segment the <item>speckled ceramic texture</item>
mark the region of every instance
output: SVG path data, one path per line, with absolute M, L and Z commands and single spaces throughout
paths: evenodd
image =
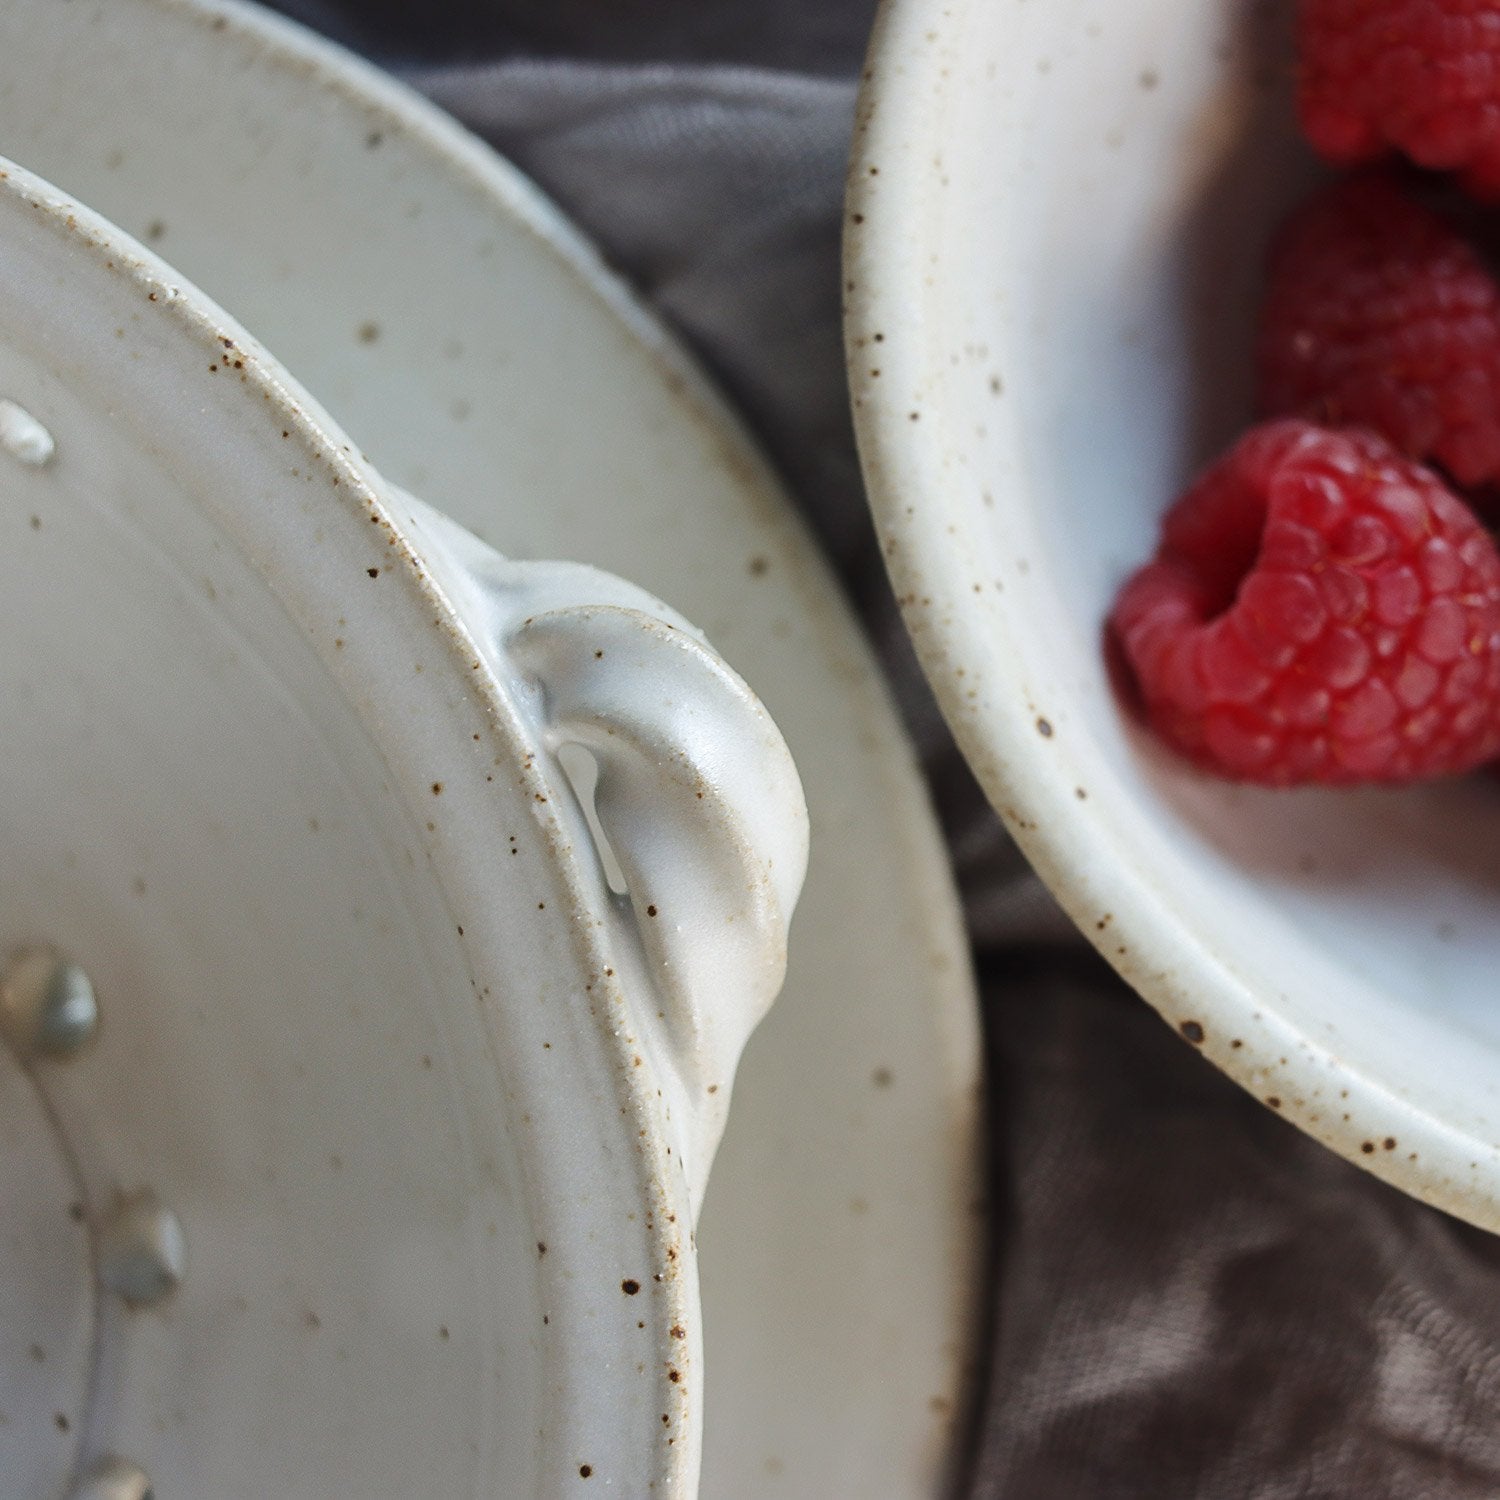
M 886 0 L 869 54 L 850 178 L 846 246 L 848 357 L 865 472 L 887 560 L 914 641 L 959 740 L 1005 822 L 1085 934 L 1182 1035 L 1266 1103 L 1339 1152 L 1413 1194 L 1484 1226 L 1500 1228 L 1500 1018 L 1493 992 L 1500 961 L 1500 797 L 1486 780 L 1397 792 L 1271 794 L 1219 784 L 1184 769 L 1132 730 L 1112 697 L 1101 652 L 1101 625 L 1117 584 L 1152 549 L 1158 517 L 1183 481 L 1245 421 L 1259 265 L 1270 226 L 1313 174 L 1290 110 L 1289 5 Z
M 760 704 L 687 624 L 634 587 L 580 564 L 512 563 L 384 481 L 252 336 L 119 230 L 14 165 L 0 161 L 0 386 L 33 427 L 11 421 L 5 453 L 4 622 L 6 925 L 80 955 L 101 996 L 99 1037 L 83 1054 L 34 1073 L 74 1171 L 84 1218 L 98 1227 L 120 1195 L 144 1194 L 174 1209 L 192 1253 L 188 1273 L 162 1308 L 100 1299 L 87 1410 L 40 1429 L 77 1443 L 77 1463 L 128 1456 L 166 1493 L 569 1493 L 594 1476 L 625 1493 L 693 1494 L 701 1449 L 701 1330 L 692 1229 L 742 1046 L 779 987 L 808 845 L 805 808 L 790 757 Z M 627 885 L 618 896 L 559 750 L 585 749 L 597 764 L 596 817 Z M 31 1426 L 8 1438 L 30 1453 L 40 1434 Z M 180 1420 L 152 1419 L 168 1389 Z
M 793 749 L 815 831 L 783 995 L 748 1046 L 698 1231 L 705 1348 L 703 1494 L 931 1497 L 951 1462 L 975 1343 L 983 1208 L 978 1196 L 978 1044 L 972 975 L 945 850 L 880 676 L 837 589 L 763 459 L 697 369 L 536 188 L 405 89 L 262 11 L 177 0 L 17 0 L 0 10 L 0 127 L 8 149 L 145 240 L 256 331 L 381 469 L 514 557 L 577 557 L 634 578 L 694 619 L 762 697 Z

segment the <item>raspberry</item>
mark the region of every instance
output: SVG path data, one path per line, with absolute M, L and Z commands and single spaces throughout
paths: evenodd
M 1235 779 L 1275 786 L 1403 781 L 1466 771 L 1500 753 L 1500 553 L 1468 509 L 1434 474 L 1405 459 L 1379 437 L 1357 430 L 1329 431 L 1290 419 L 1254 428 L 1193 484 L 1167 514 L 1157 556 L 1125 583 L 1109 625 L 1136 679 L 1148 722 L 1169 744 L 1202 766 Z
M 1334 165 L 1348 166 L 1375 160 L 1394 147 L 1422 167 L 1459 173 L 1464 186 L 1478 198 L 1500 198 L 1500 13 L 1493 0 L 1301 0 L 1298 18 L 1299 75 L 1298 110 L 1305 133 L 1316 150 Z
M 1299 415 L 1330 425 L 1356 424 L 1374 428 L 1410 457 L 1439 465 L 1463 486 L 1500 482 L 1500 286 L 1470 244 L 1443 218 L 1409 198 L 1390 176 L 1368 172 L 1321 190 L 1288 219 L 1271 248 L 1257 350 L 1259 407 L 1266 416 Z

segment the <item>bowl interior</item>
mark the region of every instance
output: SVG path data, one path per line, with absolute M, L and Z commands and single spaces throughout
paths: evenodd
M 851 191 L 852 368 L 874 498 L 914 635 L 954 726 L 998 807 L 1081 927 L 1148 997 L 1248 1085 L 1339 1148 L 1470 1217 L 1492 1218 L 1500 1049 L 1492 980 L 1500 961 L 1500 792 L 1484 778 L 1402 792 L 1268 793 L 1211 782 L 1161 754 L 1122 716 L 1104 669 L 1100 629 L 1118 583 L 1153 549 L 1160 514 L 1189 476 L 1249 421 L 1250 351 L 1262 257 L 1271 227 L 1319 170 L 1297 138 L 1291 105 L 1290 4 L 1067 1 L 1048 5 L 889 5 Z
M 87 1220 L 96 1249 L 122 1202 L 147 1192 L 178 1217 L 186 1240 L 186 1276 L 169 1299 L 145 1308 L 42 1277 L 18 1315 L 38 1328 L 84 1330 L 93 1363 L 76 1408 L 0 1426 L 0 1468 L 31 1474 L 41 1445 L 66 1435 L 78 1463 L 112 1452 L 141 1462 L 162 1494 L 490 1494 L 498 1471 L 532 1492 L 543 1422 L 542 1292 L 526 1136 L 507 1097 L 490 1018 L 515 996 L 475 1005 L 476 964 L 432 856 L 435 824 L 415 818 L 394 736 L 371 725 L 402 706 L 367 679 L 372 705 L 328 661 L 391 652 L 393 642 L 336 577 L 345 568 L 375 592 L 375 576 L 342 549 L 365 538 L 308 448 L 308 433 L 238 374 L 258 357 L 151 308 L 168 290 L 132 273 L 8 190 L 0 204 L 0 390 L 43 425 L 56 451 L 12 441 L 0 457 L 0 764 L 0 952 L 53 943 L 91 975 L 102 1015 L 96 1036 L 75 1059 L 29 1058 L 46 1122 L 6 1147 L 68 1162 L 73 1187 L 45 1212 Z M 268 582 L 268 555 L 223 519 L 242 508 L 307 556 L 308 580 L 270 573 L 321 598 L 328 629 L 310 634 L 303 605 Z M 6 1357 L 0 1390 L 23 1403 L 56 1351 L 33 1332 L 32 1359 Z M 399 584 L 378 606 L 403 619 Z M 533 994 L 533 976 L 516 966 L 516 991 Z M 412 1391 L 422 1391 L 422 1422 L 410 1422 Z
M 58 457 L 44 472 L 1 458 L 0 628 L 4 798 L 0 800 L 0 948 L 54 942 L 90 972 L 103 1008 L 98 1042 L 76 1060 L 45 1066 L 41 1085 L 76 1160 L 89 1209 L 102 1220 L 118 1194 L 150 1189 L 183 1220 L 191 1259 L 181 1291 L 149 1319 L 108 1298 L 98 1308 L 103 1353 L 91 1441 L 145 1458 L 161 1492 L 214 1493 L 237 1470 L 293 1494 L 338 1451 L 341 1472 L 362 1491 L 477 1493 L 502 1429 L 534 1405 L 523 1356 L 539 1296 L 514 1144 L 485 1120 L 487 1042 L 474 1007 L 451 1004 L 469 985 L 445 902 L 414 855 L 420 847 L 369 737 L 305 641 L 240 553 L 208 523 L 174 476 L 133 442 L 113 442 L 59 380 L 0 343 L 0 391 L 23 392 L 58 438 Z M 141 1438 L 186 1409 L 217 1414 L 164 1443 Z M 432 1403 L 418 1436 L 404 1421 L 409 1382 L 419 1382 Z M 484 1134 L 486 1171 L 477 1173 L 471 1143 Z

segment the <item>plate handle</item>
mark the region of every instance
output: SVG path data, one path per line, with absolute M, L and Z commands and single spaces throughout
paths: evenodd
M 622 988 L 662 1083 L 695 1214 L 727 1116 L 732 1081 L 742 1050 L 784 983 L 789 925 L 806 873 L 809 829 L 802 787 L 784 739 L 751 689 L 683 618 L 642 589 L 584 564 L 510 561 L 422 503 L 410 501 L 445 588 L 468 595 L 454 601 L 468 620 L 484 617 L 483 645 L 499 652 L 539 746 L 566 775 L 570 746 L 587 751 L 598 769 L 593 804 L 597 824 L 623 876 L 624 892 L 611 891 L 602 850 L 595 893 L 631 963 Z

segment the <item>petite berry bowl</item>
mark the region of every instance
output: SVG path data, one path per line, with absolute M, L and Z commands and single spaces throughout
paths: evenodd
M 1152 552 L 1166 506 L 1249 421 L 1253 326 L 1265 246 L 1276 222 L 1319 171 L 1297 136 L 1291 101 L 1290 5 L 1160 0 L 886 0 L 876 28 L 859 110 L 846 229 L 847 348 L 865 473 L 892 578 L 918 651 L 955 732 L 999 813 L 1078 926 L 1181 1035 L 1261 1099 L 1327 1145 L 1414 1195 L 1493 1230 L 1500 1218 L 1500 783 L 1485 775 L 1403 790 L 1273 792 L 1211 780 L 1157 747 L 1119 705 L 1102 650 L 1103 623 L 1122 580 Z

